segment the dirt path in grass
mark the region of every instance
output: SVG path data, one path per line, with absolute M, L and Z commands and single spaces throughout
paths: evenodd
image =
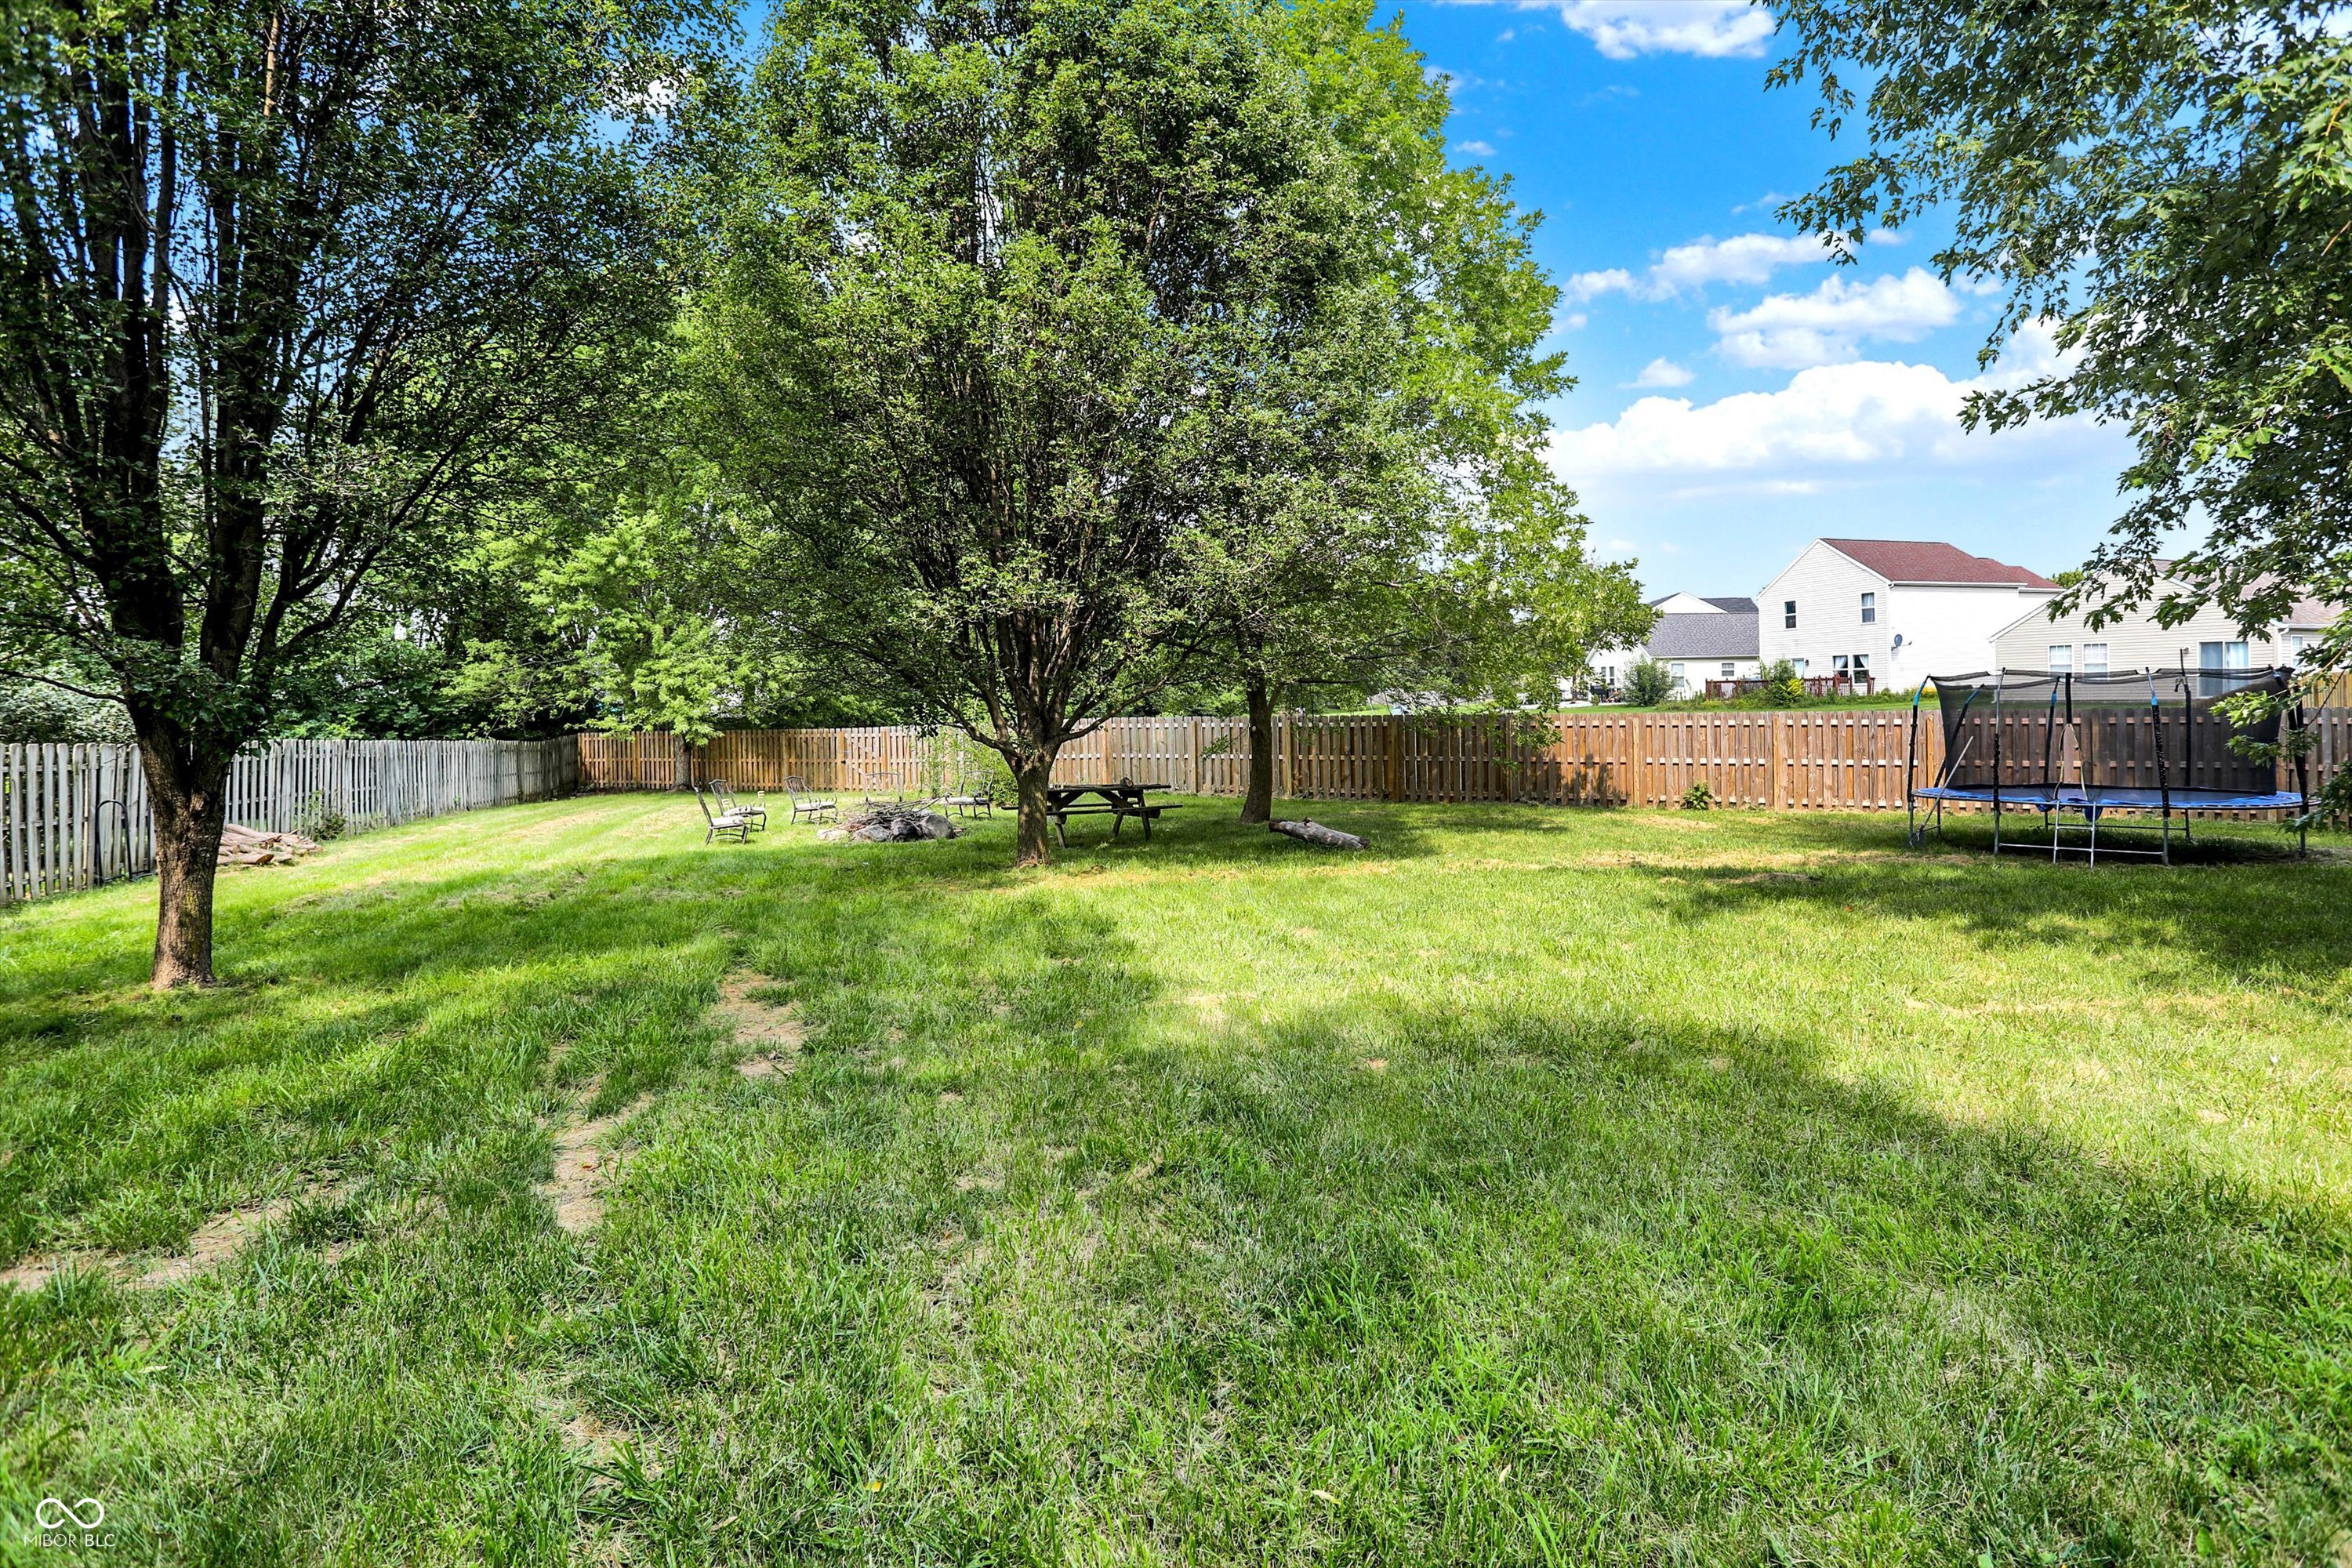
M 553 1208 L 557 1226 L 570 1235 L 583 1234 L 596 1228 L 604 1213 L 604 1193 L 624 1170 L 627 1151 L 606 1147 L 614 1133 L 653 1102 L 649 1092 L 615 1112 L 558 1128 L 553 1133 L 555 1168 L 552 1179 L 539 1189 Z M 711 1017 L 730 1030 L 736 1044 L 751 1046 L 752 1051 L 735 1064 L 735 1070 L 745 1079 L 757 1079 L 793 1071 L 803 1037 L 803 1027 L 789 1008 L 757 999 L 751 993 L 772 984 L 763 976 L 740 972 L 724 979 Z M 602 1078 L 591 1081 L 578 1100 L 579 1106 L 593 1104 L 602 1090 Z
M 33 1291 L 47 1289 L 57 1277 L 68 1271 L 102 1271 L 134 1288 L 150 1289 L 186 1283 L 232 1259 L 255 1235 L 285 1220 L 300 1203 L 332 1204 L 344 1196 L 344 1189 L 335 1184 L 320 1184 L 295 1193 L 226 1210 L 210 1217 L 192 1233 L 184 1247 L 174 1253 L 130 1255 L 94 1251 L 34 1255 L 0 1272 L 0 1286 Z
M 762 976 L 739 972 L 722 982 L 719 1001 L 712 1015 L 715 1021 L 730 1028 L 737 1043 L 752 1047 L 751 1054 L 737 1063 L 737 1071 L 745 1078 L 756 1079 L 793 1070 L 804 1039 L 804 1028 L 790 1007 L 756 1000 L 751 993 L 772 983 Z

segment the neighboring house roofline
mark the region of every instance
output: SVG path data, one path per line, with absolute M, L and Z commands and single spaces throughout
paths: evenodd
M 1894 586 L 2005 587 L 2052 592 L 2060 592 L 2060 584 L 2029 569 L 1972 554 L 1943 541 L 1875 540 L 1823 537 L 1814 541 Z
M 2322 630 L 2335 623 L 2342 611 L 2319 600 L 2306 599 L 2295 601 L 2286 617 L 2264 635 L 2275 637 L 2288 632 Z M 2047 622 L 2049 605 L 2044 602 L 2033 605 L 2011 621 L 2004 624 L 1992 634 L 1995 639 L 2009 635 L 2038 616 Z M 2188 586 L 2179 579 L 2160 574 L 2156 580 L 2156 593 L 2159 594 L 2168 585 Z M 2168 562 L 2156 562 L 2159 569 L 2170 565 Z M 2130 607 L 2135 611 L 2144 608 L 2141 605 Z

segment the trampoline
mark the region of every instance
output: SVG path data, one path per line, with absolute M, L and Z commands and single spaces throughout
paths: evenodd
M 1930 679 L 1939 706 L 1943 758 L 1931 783 L 1919 782 L 1923 690 L 1914 696 L 1906 779 L 1911 844 L 1917 846 L 1931 827 L 1940 836 L 1947 804 L 1991 807 L 1995 851 L 2045 846 L 2003 841 L 2005 814 L 2033 813 L 2048 826 L 2050 855 L 2140 855 L 2170 861 L 2176 816 L 2183 842 L 2194 843 L 2189 813 L 2229 811 L 2310 813 L 2305 765 L 2295 747 L 2294 789 L 2282 789 L 2278 764 L 2242 757 L 2231 741 L 2277 745 L 2282 726 L 2300 731 L 2305 719 L 2299 704 L 2242 729 L 2215 710 L 2221 700 L 2249 691 L 2284 696 L 2294 686 L 2290 669 L 2180 668 L 2092 675 L 2002 670 Z M 2155 832 L 2155 847 L 2101 839 L 2102 826 Z

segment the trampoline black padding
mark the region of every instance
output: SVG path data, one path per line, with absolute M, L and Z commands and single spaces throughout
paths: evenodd
M 2270 669 L 2145 669 L 2122 675 L 2001 670 L 1934 679 L 1943 746 L 1932 781 L 1921 779 L 1922 694 L 1914 697 L 1906 785 L 1914 844 L 1940 821 L 1948 803 L 1991 807 L 1996 853 L 2004 846 L 2002 816 L 2011 811 L 2038 815 L 2050 827 L 2050 854 L 2147 854 L 2169 861 L 2174 816 L 2187 838 L 2190 812 L 2288 811 L 2308 816 L 2308 791 L 2297 747 L 2293 788 L 2285 787 L 2275 755 L 2283 726 L 2301 728 L 2302 710 L 2282 700 L 2252 723 L 2239 723 L 2219 706 L 2227 698 L 2250 691 L 2283 699 L 2294 689 L 2292 670 Z M 2154 827 L 2161 834 L 2157 848 L 2101 842 L 2100 823 L 2110 813 L 2132 813 L 2131 826 Z M 2247 744 L 2273 750 L 2245 755 Z

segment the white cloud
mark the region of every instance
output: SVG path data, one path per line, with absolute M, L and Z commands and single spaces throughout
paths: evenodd
M 1759 367 L 1801 369 L 1853 360 L 1864 340 L 1911 342 L 1958 319 L 1961 306 L 1952 291 L 1934 274 L 1915 266 L 1899 277 L 1885 276 L 1861 283 L 1832 276 L 1807 295 L 1771 294 L 1747 310 L 1718 310 L 1709 312 L 1709 326 L 1719 335 L 1718 351 L 1739 364 Z
M 1495 42 L 1498 44 L 1506 44 L 1513 41 L 1517 35 L 1516 29 L 1507 27 L 1496 36 Z
M 1775 26 L 1769 12 L 1747 0 L 1564 0 L 1559 15 L 1569 27 L 1591 38 L 1604 58 L 1625 60 L 1647 53 L 1683 53 L 1712 58 L 1759 56 Z
M 1665 249 L 1640 277 L 1623 268 L 1577 273 L 1563 285 L 1571 300 L 1581 302 L 1605 293 L 1619 292 L 1647 300 L 1666 300 L 1717 283 L 1762 284 L 1781 267 L 1828 262 L 1831 255 L 1818 237 L 1751 233 L 1721 239 L 1706 237 Z
M 1491 157 L 1496 153 L 1493 145 L 1482 140 L 1473 140 L 1456 143 L 1456 151 L 1475 156 Z
M 1658 357 L 1645 365 L 1631 384 L 1637 387 L 1677 387 L 1688 384 L 1694 377 L 1690 371 L 1667 358 Z
M 1966 431 L 1959 419 L 1963 401 L 1970 391 L 2014 384 L 2058 365 L 2047 331 L 2030 328 L 2011 339 L 2002 365 L 1984 376 L 1954 380 L 1934 366 L 1875 361 L 1804 368 L 1779 391 L 1738 394 L 1700 405 L 1686 398 L 1643 396 L 1612 421 L 1554 433 L 1549 448 L 1554 469 L 1580 489 L 1598 483 L 1687 496 L 1734 490 L 1784 493 L 1838 476 L 1884 469 L 1972 468 L 2025 459 L 2056 447 L 2075 457 L 2111 438 L 2086 419 L 2070 419 L 2000 433 Z
M 1715 283 L 1761 284 L 1780 267 L 1827 262 L 1832 255 L 1818 237 L 1790 237 L 1752 233 L 1718 240 L 1708 237 L 1667 249 L 1649 270 L 1650 287 L 1659 293 L 1676 293 Z
M 1569 278 L 1562 286 L 1564 294 L 1572 301 L 1581 303 L 1605 293 L 1615 292 L 1636 292 L 1637 282 L 1632 273 L 1622 268 L 1612 268 L 1607 270 L 1577 273 Z

